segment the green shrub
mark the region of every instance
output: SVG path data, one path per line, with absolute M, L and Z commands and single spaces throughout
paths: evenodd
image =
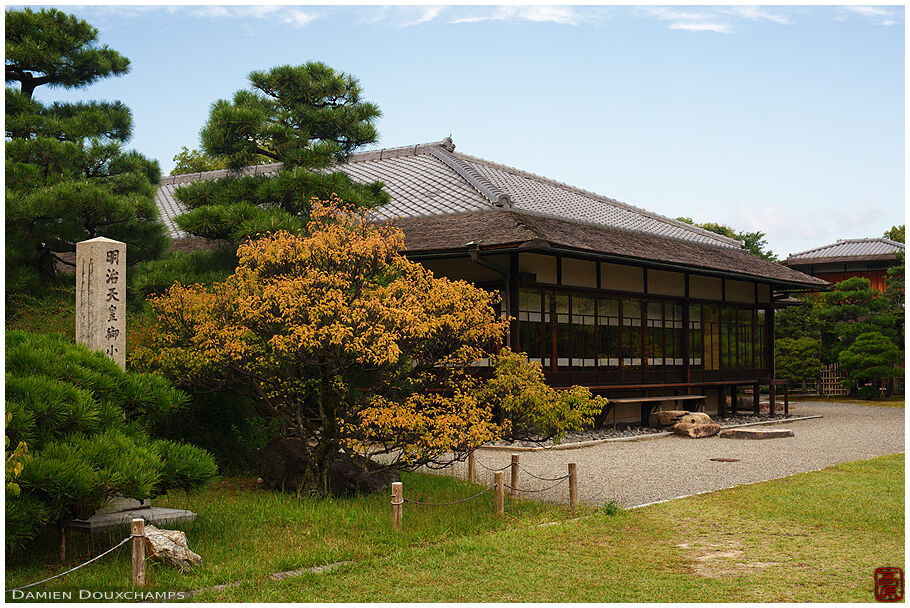
M 504 349 L 493 359 L 494 375 L 478 392 L 479 401 L 488 407 L 499 410 L 508 421 L 506 436 L 511 439 L 560 441 L 568 431 L 578 431 L 591 424 L 607 403 L 603 397 L 593 397 L 589 389 L 579 386 L 574 386 L 566 390 L 556 390 L 547 385 L 540 364 L 529 362 L 526 355 L 513 353 L 510 349 Z
M 803 382 L 814 382 L 818 380 L 822 363 L 820 357 L 822 341 L 807 337 L 798 338 L 779 338 L 775 344 L 775 355 L 776 377 L 784 379 L 788 379 L 794 384 L 799 384 Z
M 843 384 L 856 394 L 858 387 L 870 381 L 876 386 L 880 380 L 902 373 L 896 366 L 903 360 L 903 353 L 888 337 L 877 331 L 869 331 L 858 335 L 853 344 L 839 354 L 838 358 L 845 377 Z
M 881 397 L 879 388 L 874 385 L 866 385 L 858 388 L 858 395 L 860 399 L 867 400 L 877 400 Z
M 196 490 L 215 477 L 217 470 L 212 457 L 200 448 L 149 438 L 148 430 L 161 425 L 164 419 L 173 419 L 186 406 L 187 398 L 161 377 L 125 372 L 104 355 L 75 344 L 63 336 L 33 334 L 21 331 L 6 331 L 6 407 L 8 414 L 6 433 L 12 446 L 24 441 L 29 452 L 16 481 L 20 492 L 6 491 L 6 549 L 24 545 L 46 522 L 61 522 L 73 517 L 86 518 L 116 495 L 147 499 L 171 489 Z

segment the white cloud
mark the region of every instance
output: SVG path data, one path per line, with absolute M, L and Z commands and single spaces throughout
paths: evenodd
M 570 25 L 577 25 L 583 21 L 590 20 L 594 13 L 581 14 L 572 7 L 566 6 L 499 6 L 478 15 L 457 18 L 450 21 L 450 23 L 472 23 L 488 21 L 516 21 L 549 22 Z
M 708 31 L 720 33 L 730 33 L 730 27 L 724 24 L 704 22 L 696 22 L 679 22 L 669 25 L 670 29 L 697 31 Z
M 859 16 L 875 24 L 885 26 L 895 25 L 898 21 L 896 12 L 881 7 L 880 6 L 847 6 L 839 7 L 839 15 L 834 18 L 840 21 L 844 21 L 851 17 Z
M 668 28 L 678 30 L 703 31 L 722 33 L 731 33 L 731 28 L 725 17 L 719 12 L 700 11 L 696 12 L 663 7 L 645 7 L 639 11 L 647 16 L 654 17 L 661 21 L 671 22 Z
M 307 13 L 298 9 L 291 9 L 282 21 L 285 23 L 290 24 L 296 27 L 302 27 L 313 21 L 316 17 L 313 14 Z
M 308 9 L 306 11 L 299 8 L 277 5 L 252 5 L 248 6 L 230 5 L 198 5 L 196 6 L 141 6 L 91 7 L 95 11 L 109 16 L 114 15 L 123 18 L 142 18 L 152 11 L 163 11 L 170 14 L 184 15 L 196 18 L 209 19 L 240 19 L 249 20 L 253 19 L 281 23 L 296 27 L 303 27 L 320 17 L 321 13 Z
M 792 23 L 786 16 L 769 12 L 759 7 L 753 6 L 738 6 L 732 8 L 730 12 L 737 15 L 750 20 L 763 21 L 769 21 L 785 25 Z
M 419 15 L 415 18 L 399 24 L 401 27 L 407 27 L 430 22 L 436 19 L 440 15 L 443 10 L 443 7 L 433 6 L 421 7 Z
M 733 33 L 738 22 L 748 21 L 757 22 L 766 22 L 783 25 L 789 25 L 793 21 L 778 10 L 769 10 L 763 7 L 753 6 L 737 6 L 721 7 L 703 6 L 696 9 L 688 9 L 684 7 L 643 7 L 636 9 L 637 14 L 650 17 L 669 23 L 669 29 L 723 33 Z

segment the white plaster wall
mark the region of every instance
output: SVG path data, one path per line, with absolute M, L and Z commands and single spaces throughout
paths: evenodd
M 562 285 L 582 287 L 596 288 L 596 262 L 592 261 L 569 258 L 562 258 Z
M 556 268 L 557 257 L 548 255 L 531 253 L 519 253 L 519 273 L 531 273 L 536 275 L 536 282 L 556 285 L 557 279 L 557 266 Z
M 754 283 L 741 281 L 727 280 L 725 287 L 725 293 L 727 301 L 743 303 L 755 303 L 755 291 Z
M 685 296 L 685 275 L 682 273 L 648 269 L 647 276 L 648 292 L 654 294 L 674 296 Z
M 601 288 L 609 290 L 617 290 L 633 292 L 643 292 L 644 286 L 643 269 L 639 267 L 605 263 L 601 263 Z
M 715 300 L 720 300 L 722 295 L 721 280 L 720 278 L 697 275 L 690 275 L 689 280 L 689 293 L 691 298 Z

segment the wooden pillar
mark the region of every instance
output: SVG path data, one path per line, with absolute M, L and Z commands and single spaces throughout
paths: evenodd
M 719 392 L 718 415 L 722 418 L 727 418 L 728 414 L 726 403 L 726 389 L 723 385 L 719 388 Z
M 789 381 L 784 386 L 784 414 L 789 416 Z
M 140 518 L 131 520 L 132 552 L 132 583 L 140 587 L 145 586 L 146 582 L 145 539 L 144 520 Z
M 575 509 L 577 505 L 577 472 L 576 463 L 568 463 L 569 487 L 569 500 L 571 509 Z
M 773 417 L 776 413 L 776 405 L 775 401 L 776 395 L 776 385 L 772 379 L 769 385 L 769 415 Z
M 504 493 L 503 472 L 499 471 L 494 473 L 495 495 L 495 509 L 496 515 L 500 516 L 504 514 Z
M 753 384 L 753 412 L 757 417 L 760 413 L 760 384 Z
M 517 498 L 519 495 L 518 487 L 519 475 L 519 454 L 511 454 L 511 466 L 510 495 Z
M 401 482 L 392 482 L 392 499 L 391 501 L 393 526 L 397 532 L 401 530 L 402 522 L 403 492 L 403 487 Z
M 476 483 L 476 467 L 475 454 L 473 450 L 468 454 L 468 478 L 471 483 Z
M 775 337 L 774 308 L 770 307 L 766 310 L 765 321 L 766 326 L 765 331 L 765 349 L 767 363 L 769 370 L 769 379 L 774 379 L 776 374 L 775 361 Z
M 59 560 L 61 564 L 65 563 L 66 555 L 66 543 L 65 520 L 58 521 L 58 544 Z

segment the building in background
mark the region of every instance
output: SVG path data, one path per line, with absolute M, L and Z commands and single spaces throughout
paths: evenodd
M 774 308 L 791 293 L 824 289 L 828 282 L 750 255 L 741 242 L 572 186 L 455 151 L 452 140 L 355 154 L 339 168 L 357 182 L 383 181 L 392 201 L 375 211 L 376 221 L 391 221 L 403 231 L 407 256 L 442 276 L 469 281 L 502 294 L 502 312 L 512 318 L 507 345 L 541 364 L 549 383 L 557 388 L 580 384 L 608 397 L 658 396 L 695 393 L 707 396 L 706 411 L 724 413 L 726 390 L 769 383 L 774 377 Z M 173 193 L 181 184 L 226 176 L 226 170 L 162 178 L 157 204 L 175 239 L 182 236 L 172 219 L 182 211 Z M 618 420 L 635 420 L 646 411 L 631 404 L 613 411 Z M 263 165 L 247 169 L 250 174 L 274 175 L 280 165 Z
M 842 239 L 832 244 L 798 253 L 792 254 L 782 263 L 788 267 L 832 283 L 836 283 L 854 277 L 869 278 L 872 288 L 885 292 L 887 269 L 898 264 L 896 253 L 905 251 L 905 244 L 880 237 L 878 238 Z

